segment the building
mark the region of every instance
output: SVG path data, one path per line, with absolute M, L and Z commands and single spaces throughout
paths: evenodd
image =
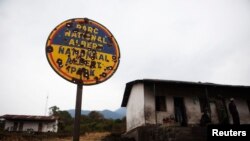
M 209 83 L 176 81 L 168 80 L 162 80 L 145 79 L 141 80 L 137 80 L 127 83 L 126 86 L 121 107 L 127 107 L 127 113 L 126 117 L 127 121 L 127 131 L 131 131 L 131 130 L 141 126 L 148 125 L 163 124 L 167 126 L 184 126 L 188 127 L 199 126 L 201 117 L 204 111 L 208 111 L 208 114 L 213 124 L 232 124 L 232 118 L 229 112 L 228 107 L 231 98 L 233 97 L 239 113 L 241 124 L 250 124 L 250 86 L 245 86 L 225 85 Z
M 20 132 L 24 131 L 31 132 L 57 132 L 58 128 L 58 118 L 53 116 L 47 116 L 21 115 L 4 115 L 0 117 L 0 118 L 4 120 L 5 123 L 4 128 L 5 131 L 16 131 Z

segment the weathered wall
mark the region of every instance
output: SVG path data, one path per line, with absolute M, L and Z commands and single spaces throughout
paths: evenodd
M 210 102 L 211 116 L 211 122 L 214 124 L 218 124 L 219 122 L 217 111 L 216 106 L 214 102 Z
M 173 98 L 171 96 L 161 93 L 157 94 L 163 96 L 165 95 L 166 97 L 165 96 L 166 106 L 166 111 L 157 111 L 156 114 L 157 114 L 156 116 L 157 120 L 157 124 L 163 124 L 163 119 L 166 118 L 174 117 L 174 107 Z
M 196 97 L 198 96 L 190 96 L 192 95 L 189 96 L 184 98 L 184 103 L 186 108 L 187 120 L 188 124 L 199 124 L 200 122 L 200 121 L 202 114 L 201 112 L 199 100 Z
M 145 92 L 145 115 L 146 123 L 153 124 L 158 123 L 162 124 L 163 123 L 163 119 L 166 118 L 174 117 L 175 114 L 174 109 L 174 97 L 183 97 L 185 107 L 187 116 L 187 120 L 188 124 L 199 124 L 201 116 L 201 111 L 198 96 L 202 95 L 203 90 L 197 89 L 193 90 L 195 89 L 185 88 L 187 89 L 181 88 L 171 87 L 167 87 L 163 85 L 151 84 L 145 84 L 144 90 Z M 155 98 L 156 94 L 158 96 L 166 96 L 166 111 L 159 111 L 155 112 Z M 158 120 L 156 122 L 155 118 L 156 119 Z
M 23 127 L 23 131 L 27 131 L 28 129 L 32 129 L 37 132 L 38 130 L 38 123 L 30 122 L 24 122 Z
M 127 123 L 127 131 L 131 130 L 132 129 L 145 124 L 144 111 L 144 91 L 143 84 L 139 83 L 138 83 L 134 85 L 133 86 L 130 95 L 127 105 L 127 117 L 126 115 Z
M 144 95 L 145 93 L 144 97 L 145 103 L 144 102 L 145 110 L 145 120 L 146 124 L 154 124 L 156 123 L 155 118 L 156 118 L 155 111 L 155 102 L 154 89 L 154 85 L 144 84 Z
M 47 131 L 53 132 L 57 132 L 58 128 L 57 125 L 57 121 L 55 122 L 43 122 L 42 125 L 42 132 L 49 132 Z M 37 132 L 38 130 L 39 122 L 35 122 L 23 121 L 23 127 L 22 131 L 27 131 L 31 129 L 33 129 L 33 131 Z M 12 131 L 13 131 L 14 123 L 15 122 L 10 121 L 6 121 L 5 124 L 5 130 Z M 20 123 L 21 122 L 18 122 L 17 129 L 17 131 L 20 131 L 19 127 Z
M 11 131 L 13 130 L 14 123 L 9 121 L 5 121 L 5 125 L 4 130 Z
M 239 113 L 240 121 L 241 124 L 250 124 L 250 114 L 246 100 L 246 99 L 239 98 L 235 98 L 235 100 L 234 101 L 237 107 Z M 230 101 L 228 98 L 226 101 L 228 113 L 230 122 L 232 124 L 233 122 L 231 114 L 230 115 L 228 104 L 229 106 Z
M 57 120 L 54 122 L 43 123 L 42 133 L 43 132 L 57 132 L 58 128 L 57 123 L 58 125 L 58 121 Z
M 199 124 L 200 118 L 201 118 L 201 114 L 200 105 L 198 97 L 199 96 L 202 94 L 202 90 L 198 89 L 186 88 L 170 87 L 162 85 L 157 85 L 156 88 L 156 95 L 165 95 L 166 97 L 167 112 L 157 112 L 157 123 L 163 123 L 163 118 L 164 118 L 176 115 L 175 114 L 174 107 L 174 97 L 182 97 L 184 101 L 185 108 L 187 117 L 187 120 L 188 124 Z
M 23 122 L 23 127 L 22 131 L 27 131 L 27 129 L 33 129 L 34 131 L 38 131 L 38 123 L 30 122 Z M 5 124 L 5 130 L 11 131 L 15 130 L 13 129 L 14 127 L 14 122 L 12 121 L 6 121 Z M 17 129 L 18 132 L 20 130 L 19 127 L 20 122 L 18 122 Z

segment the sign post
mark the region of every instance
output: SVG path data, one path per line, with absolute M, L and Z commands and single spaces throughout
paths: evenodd
M 77 93 L 76 100 L 75 113 L 74 130 L 73 141 L 79 141 L 80 129 L 80 122 L 83 85 L 95 85 L 103 82 L 110 78 L 114 74 L 117 69 L 119 65 L 120 57 L 120 52 L 118 44 L 111 32 L 107 28 L 100 24 L 92 20 L 85 18 L 75 18 L 63 22 L 56 27 L 50 34 L 47 40 L 46 46 L 45 50 L 47 59 L 50 65 L 56 73 L 66 80 L 75 84 L 77 84 Z
M 80 121 L 81 111 L 82 95 L 82 90 L 83 86 L 80 84 L 78 84 L 77 87 L 76 102 L 75 109 L 75 113 L 74 128 L 73 137 L 73 141 L 79 141 L 80 131 Z

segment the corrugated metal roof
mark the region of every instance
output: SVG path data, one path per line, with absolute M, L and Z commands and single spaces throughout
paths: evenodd
M 164 84 L 173 84 L 182 86 L 187 85 L 191 86 L 206 87 L 219 87 L 236 88 L 240 88 L 244 89 L 245 88 L 250 89 L 250 86 L 234 85 L 218 84 L 206 82 L 193 82 L 183 81 L 169 80 L 151 79 L 142 79 L 138 80 L 135 80 L 127 83 L 125 89 L 122 102 L 121 107 L 126 107 L 127 105 L 128 100 L 130 95 L 131 90 L 134 84 L 141 83 L 147 83 Z
M 9 115 L 7 114 L 0 117 L 1 118 L 2 118 L 6 120 L 21 120 L 32 121 L 36 120 L 34 121 L 53 121 L 58 119 L 58 117 L 52 116 L 44 116 L 28 115 Z

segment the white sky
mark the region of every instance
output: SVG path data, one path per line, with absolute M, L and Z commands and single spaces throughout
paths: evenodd
M 76 90 L 76 86 L 57 75 L 50 66 L 46 58 L 45 51 L 45 43 L 52 29 L 65 20 L 73 18 L 82 18 L 86 17 L 102 24 L 108 28 L 115 37 L 120 47 L 121 57 L 119 68 L 111 78 L 103 83 L 96 85 L 83 87 L 83 98 L 82 109 L 87 110 L 100 110 L 107 109 L 114 110 L 120 107 L 126 83 L 133 80 L 146 78 L 159 79 L 209 82 L 227 84 L 246 85 L 250 85 L 250 0 L 144 0 L 23 0 L 0 0 L 0 84 L 0 115 L 7 114 L 32 114 L 43 115 L 45 111 L 46 98 L 49 94 L 48 107 L 56 105 L 63 110 L 73 109 L 75 106 Z

